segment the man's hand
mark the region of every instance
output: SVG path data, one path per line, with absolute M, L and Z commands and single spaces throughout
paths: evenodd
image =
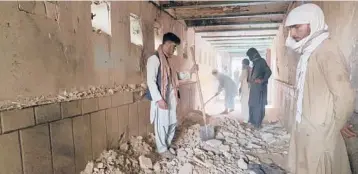
M 264 81 L 261 79 L 255 79 L 254 82 L 258 84 L 260 84 Z
M 348 124 L 347 124 L 341 129 L 341 133 L 344 137 L 349 138 L 356 137 L 357 135 L 352 129 L 352 125 Z
M 198 64 L 197 64 L 193 65 L 193 66 L 190 71 L 192 72 L 190 73 L 196 73 L 194 72 L 199 71 L 199 67 Z
M 157 103 L 160 109 L 167 110 L 168 108 L 167 103 L 163 100 L 159 100 Z

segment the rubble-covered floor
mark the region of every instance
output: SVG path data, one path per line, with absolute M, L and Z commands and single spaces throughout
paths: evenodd
M 265 124 L 261 130 L 253 130 L 241 123 L 236 119 L 220 117 L 210 122 L 215 124 L 216 134 L 215 139 L 204 142 L 200 140 L 200 125 L 190 120 L 186 120 L 178 130 L 174 143 L 176 148 L 176 157 L 169 159 L 160 157 L 155 151 L 154 138 L 152 134 L 145 138 L 139 137 L 132 137 L 128 143 L 121 144 L 119 149 L 104 151 L 101 156 L 96 161 L 88 163 L 86 168 L 81 174 L 110 174 L 133 173 L 168 173 L 173 174 L 177 173 L 182 174 L 230 173 L 235 174 L 277 174 L 286 173 L 283 169 L 285 166 L 285 158 L 287 154 L 289 135 L 278 123 L 274 124 Z M 196 113 L 191 113 L 188 117 L 201 117 Z

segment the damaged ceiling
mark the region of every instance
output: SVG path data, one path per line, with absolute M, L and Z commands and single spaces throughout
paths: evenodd
M 291 3 L 291 1 L 156 1 L 158 6 L 176 19 L 185 21 L 188 27 L 194 28 L 197 34 L 198 34 L 216 48 L 221 51 L 226 51 L 233 55 L 236 55 L 237 57 L 244 56 L 248 48 L 253 47 L 257 48 L 261 53 L 265 53 L 265 50 L 270 47 L 272 41 L 278 30 L 279 26 L 282 22 Z

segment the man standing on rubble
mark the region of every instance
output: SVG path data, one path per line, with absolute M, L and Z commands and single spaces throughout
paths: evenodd
M 285 26 L 289 28 L 289 36 L 286 41 L 286 46 L 300 54 L 300 58 L 296 72 L 296 91 L 297 103 L 295 116 L 296 120 L 292 130 L 289 153 L 289 166 L 292 173 L 299 174 L 350 174 L 351 172 L 345 144 L 340 131 L 354 110 L 354 91 L 350 84 L 348 71 L 345 62 L 345 58 L 338 46 L 329 36 L 328 27 L 325 22 L 323 11 L 316 4 L 305 4 L 292 10 L 287 17 Z
M 234 111 L 235 105 L 235 97 L 237 96 L 238 92 L 238 88 L 235 82 L 227 75 L 220 73 L 216 70 L 216 69 L 212 71 L 212 75 L 216 77 L 219 82 L 219 85 L 217 93 L 214 95 L 216 96 L 220 94 L 223 89 L 225 93 L 225 110 L 220 114 L 227 114 L 233 111 Z
M 169 157 L 174 155 L 170 153 L 171 143 L 175 133 L 177 120 L 176 109 L 179 98 L 179 90 L 178 92 L 179 82 L 178 73 L 170 63 L 169 59 L 172 58 L 177 46 L 180 45 L 180 38 L 172 33 L 166 33 L 163 37 L 163 41 L 154 55 L 148 58 L 147 65 L 147 81 L 148 89 L 145 96 L 151 101 L 150 120 L 153 125 L 154 123 L 154 129 L 157 151 L 165 157 Z M 186 74 L 187 79 L 192 75 L 190 74 L 198 70 L 198 66 L 194 65 L 189 72 L 184 72 L 180 74 Z
M 260 55 L 258 51 L 254 48 L 250 48 L 246 53 L 250 60 L 251 61 L 253 62 L 253 66 L 250 77 L 250 85 L 249 106 L 249 110 L 250 114 L 249 119 L 249 123 L 253 125 L 256 128 L 260 128 L 265 115 L 265 107 L 267 104 L 267 87 L 268 81 L 272 73 L 270 69 L 265 60 Z

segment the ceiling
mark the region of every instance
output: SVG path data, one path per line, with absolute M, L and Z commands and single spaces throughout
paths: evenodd
M 198 35 L 199 35 L 220 51 L 228 52 L 234 56 L 239 57 L 244 56 L 248 48 L 255 47 L 263 54 L 270 46 L 274 37 L 277 33 L 279 25 L 281 24 L 292 1 L 156 1 L 160 8 L 176 19 L 185 21 L 188 27 L 193 27 Z

